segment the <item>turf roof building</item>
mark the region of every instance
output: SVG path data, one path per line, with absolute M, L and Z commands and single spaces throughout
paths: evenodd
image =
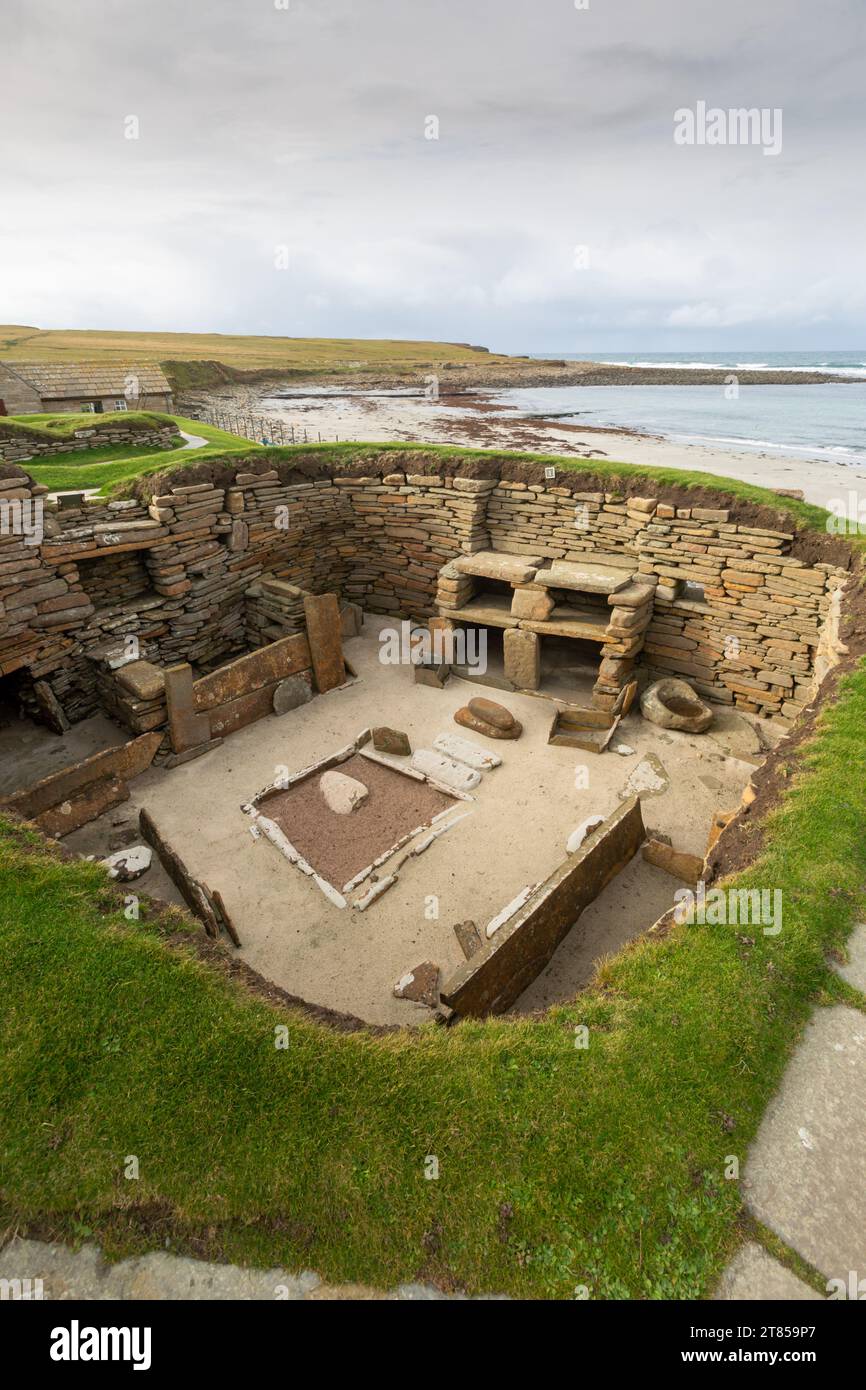
M 33 364 L 17 362 L 0 362 L 0 415 L 70 412 L 98 413 L 139 409 L 171 412 L 172 407 L 171 387 L 161 368 L 155 364 Z

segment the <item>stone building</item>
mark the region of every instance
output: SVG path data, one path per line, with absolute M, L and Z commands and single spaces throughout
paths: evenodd
M 172 411 L 172 388 L 158 364 L 38 364 L 4 361 L 0 363 L 0 415 L 72 412 L 97 413 L 132 410 Z

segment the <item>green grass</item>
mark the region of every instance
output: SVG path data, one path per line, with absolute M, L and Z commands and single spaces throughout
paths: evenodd
M 181 439 L 176 449 L 154 451 L 151 447 L 103 447 L 54 455 L 44 462 L 26 461 L 22 465 L 37 481 L 53 490 L 67 490 L 97 488 L 108 490 L 119 484 L 129 482 L 139 476 L 161 470 L 167 466 L 215 456 L 223 457 L 239 452 L 248 453 L 257 446 L 215 427 L 181 417 L 162 416 L 162 421 L 171 420 L 181 429 L 208 440 L 207 446 L 188 450 Z M 47 417 L 29 417 L 43 421 Z M 27 417 L 14 417 L 19 421 Z
M 769 819 L 763 855 L 731 885 L 783 890 L 784 926 L 778 938 L 732 926 L 688 926 L 632 944 L 605 966 L 591 989 L 539 1019 L 494 1019 L 391 1035 L 335 1034 L 289 1009 L 272 1009 L 164 938 L 180 918 L 126 923 L 98 867 L 60 861 L 32 835 L 0 818 L 0 1217 L 65 1239 L 93 1235 L 114 1255 L 163 1245 L 225 1259 L 314 1268 L 331 1280 L 360 1280 L 384 1287 L 418 1276 L 465 1289 L 568 1299 L 581 1284 L 596 1298 L 692 1298 L 706 1295 L 746 1227 L 737 1183 L 723 1177 L 729 1154 L 744 1164 L 747 1148 L 813 1006 L 844 997 L 843 985 L 826 966 L 866 904 L 866 781 L 862 774 L 866 665 L 862 661 L 821 715 L 816 736 L 790 757 L 786 795 Z M 707 485 L 706 475 L 554 460 L 604 477 Z M 720 487 L 815 525 L 816 509 L 720 478 Z M 348 445 L 267 451 L 268 456 L 405 452 L 423 456 L 467 451 Z M 439 1181 L 423 1178 L 427 1154 L 439 1158 Z M 122 1176 L 129 1154 L 139 1158 L 139 1181 Z M 573 1046 L 578 1023 L 589 1026 L 589 1049 Z M 288 1026 L 289 1048 L 273 1047 L 277 1023 Z

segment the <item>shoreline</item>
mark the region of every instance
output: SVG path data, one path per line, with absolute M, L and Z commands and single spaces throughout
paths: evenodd
M 366 394 L 413 389 L 422 393 L 432 377 L 436 379 L 440 396 L 537 387 L 656 385 L 694 386 L 709 385 L 723 386 L 735 379 L 742 386 L 779 385 L 788 386 L 844 384 L 866 381 L 866 368 L 860 377 L 810 369 L 750 368 L 684 368 L 669 366 L 641 367 L 594 361 L 536 360 L 516 357 L 504 363 L 500 358 L 485 363 L 482 353 L 474 363 L 437 362 L 406 368 L 361 366 L 341 371 L 288 369 L 233 369 L 220 363 L 224 375 L 196 386 L 179 384 L 177 394 L 186 396 L 236 389 L 262 392 L 270 385 L 291 395 L 304 396 L 308 391 Z M 162 364 L 170 370 L 170 361 Z
M 280 396 L 271 395 L 266 384 L 225 386 L 221 390 L 196 392 L 189 408 L 271 418 L 293 427 L 299 442 L 355 441 L 376 443 L 393 441 L 452 445 L 477 449 L 517 451 L 710 473 L 774 489 L 801 493 L 806 501 L 824 507 L 857 487 L 866 493 L 866 466 L 751 448 L 683 441 L 627 427 L 574 424 L 540 415 L 516 415 L 504 404 L 479 391 L 441 392 L 437 401 L 416 394 L 395 396 L 377 391 L 299 393 L 293 380 L 291 394 L 283 394 L 288 383 L 282 380 Z

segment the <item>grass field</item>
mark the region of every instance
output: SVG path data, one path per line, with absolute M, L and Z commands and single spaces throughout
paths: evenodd
M 112 448 L 105 446 L 87 450 L 54 455 L 44 462 L 28 461 L 22 465 L 40 483 L 56 491 L 93 488 L 110 489 L 115 485 L 184 461 L 249 451 L 257 446 L 213 426 L 179 417 L 172 417 L 178 428 L 208 440 L 207 446 L 187 450 L 182 439 L 176 449 L 155 451 L 149 446 Z M 42 424 L 51 417 L 33 416 L 14 418 Z M 92 422 L 94 416 L 74 416 L 74 420 Z
M 788 759 L 787 795 L 770 817 L 765 851 L 731 886 L 782 888 L 785 921 L 780 936 L 745 938 L 736 926 L 684 926 L 626 948 L 603 968 L 593 988 L 537 1019 L 497 1019 L 385 1036 L 332 1033 L 292 1010 L 265 1005 L 167 939 L 182 921 L 177 913 L 128 922 L 96 865 L 62 862 L 34 835 L 0 818 L 0 1190 L 4 1223 L 63 1239 L 97 1238 L 114 1255 L 163 1246 L 217 1258 L 312 1268 L 331 1280 L 361 1280 L 382 1287 L 421 1276 L 451 1288 L 564 1298 L 692 1298 L 705 1296 L 743 1233 L 770 1240 L 744 1219 L 737 1182 L 724 1177 L 732 1154 L 743 1164 L 749 1143 L 814 1004 L 839 999 L 863 1006 L 825 963 L 866 907 L 866 783 L 862 775 L 862 730 L 866 716 L 866 666 L 862 662 L 821 716 L 817 735 Z M 721 486 L 807 520 L 816 511 L 722 479 Z M 556 460 L 562 466 L 608 476 L 642 473 L 636 468 Z M 428 1155 L 439 1159 L 439 1180 L 424 1180 Z M 131 1153 L 139 1159 L 139 1180 L 123 1177 Z M 589 1047 L 575 1046 L 577 1024 L 589 1027 Z M 288 1028 L 288 1048 L 274 1047 L 278 1024 Z
M 189 333 L 115 332 L 100 330 L 41 330 L 31 326 L 0 325 L 0 359 L 45 363 L 129 361 L 171 363 L 171 377 L 177 386 L 207 385 L 212 378 L 211 364 L 220 363 L 237 370 L 312 374 L 359 371 L 366 368 L 381 370 L 416 370 L 454 364 L 477 365 L 513 360 L 466 346 L 428 341 L 325 339 Z

